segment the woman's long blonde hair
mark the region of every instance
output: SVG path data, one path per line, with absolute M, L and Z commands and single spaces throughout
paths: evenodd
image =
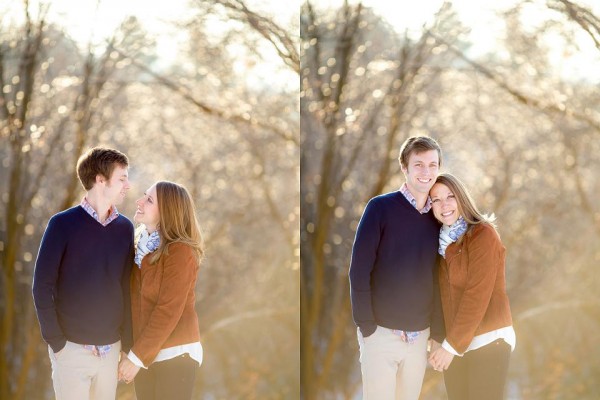
M 438 175 L 435 184 L 440 183 L 446 185 L 455 196 L 459 212 L 469 227 L 468 231 L 470 231 L 471 227 L 479 224 L 486 223 L 493 227 L 496 231 L 495 216 L 481 213 L 475 203 L 464 184 L 455 176 L 449 173 L 442 173 Z
M 196 217 L 193 199 L 186 188 L 179 184 L 167 181 L 160 181 L 156 183 L 157 200 L 159 213 L 159 226 L 160 244 L 156 251 L 151 255 L 150 264 L 154 264 L 161 258 L 163 254 L 168 254 L 168 246 L 172 243 L 183 243 L 188 245 L 194 250 L 198 264 L 201 262 L 204 252 L 202 238 L 198 221 Z

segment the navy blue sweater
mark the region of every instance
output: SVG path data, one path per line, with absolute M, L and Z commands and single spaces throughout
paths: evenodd
M 431 336 L 440 342 L 444 337 L 439 290 L 437 283 L 437 252 L 440 225 L 436 221 L 432 212 L 422 214 L 412 206 L 400 191 L 396 191 L 375 197 L 369 201 L 358 226 L 354 243 L 349 274 L 350 281 L 353 318 L 364 337 L 371 335 L 378 325 L 388 328 L 409 331 L 420 331 L 431 326 Z
M 55 352 L 60 351 L 68 340 L 80 344 L 103 345 L 113 343 L 121 339 L 124 352 L 131 348 L 131 333 L 129 289 L 129 280 L 133 256 L 133 224 L 125 217 L 120 215 L 106 226 L 102 226 L 79 205 L 54 215 L 50 220 L 42 240 L 35 267 L 33 282 L 33 296 L 42 336 Z

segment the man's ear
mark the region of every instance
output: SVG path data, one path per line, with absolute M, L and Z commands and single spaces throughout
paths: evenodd
M 101 174 L 97 174 L 95 180 L 96 183 L 102 183 L 106 181 L 106 178 Z
M 400 162 L 400 167 L 403 174 L 406 176 L 408 172 L 407 169 L 408 168 L 403 167 L 401 163 Z

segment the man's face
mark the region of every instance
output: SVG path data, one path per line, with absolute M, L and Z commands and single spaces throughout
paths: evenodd
M 118 165 L 113 170 L 111 178 L 107 181 L 105 181 L 102 193 L 105 198 L 110 201 L 110 205 L 117 205 L 121 204 L 127 192 L 130 188 L 130 184 L 128 178 L 128 168 Z
M 434 183 L 439 172 L 439 156 L 437 150 L 430 150 L 418 153 L 414 152 L 410 154 L 407 167 L 401 169 L 405 175 L 408 188 L 413 195 L 420 193 L 428 194 Z

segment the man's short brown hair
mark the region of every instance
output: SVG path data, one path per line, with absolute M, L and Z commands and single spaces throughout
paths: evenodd
M 89 191 L 95 185 L 96 177 L 99 174 L 109 180 L 116 166 L 128 167 L 128 159 L 126 155 L 114 149 L 99 147 L 94 147 L 85 152 L 79 159 L 77 163 L 77 173 L 80 181 L 86 191 Z
M 418 154 L 426 151 L 435 150 L 438 152 L 439 163 L 439 167 L 441 167 L 442 161 L 442 153 L 441 148 L 435 139 L 425 136 L 414 136 L 407 139 L 402 145 L 400 149 L 400 153 L 399 158 L 400 164 L 403 169 L 407 169 L 408 165 L 409 158 L 412 153 L 416 153 Z

